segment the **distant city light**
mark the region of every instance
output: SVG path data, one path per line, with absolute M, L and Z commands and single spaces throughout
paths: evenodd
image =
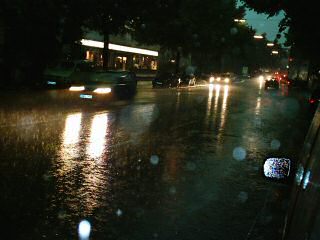
M 159 55 L 157 51 L 155 51 L 144 49 L 136 48 L 120 45 L 109 43 L 108 47 L 110 50 L 114 50 L 118 51 L 134 53 L 140 54 L 153 56 L 157 56 Z M 104 48 L 104 43 L 99 41 L 95 41 L 86 39 L 82 39 L 81 42 L 82 45 L 92 47 L 100 48 Z
M 272 54 L 276 55 L 280 52 L 274 50 L 273 52 L 272 50 Z
M 267 46 L 272 47 L 274 46 L 274 43 L 267 43 Z
M 257 39 L 263 39 L 263 36 L 259 35 L 254 35 L 254 38 Z

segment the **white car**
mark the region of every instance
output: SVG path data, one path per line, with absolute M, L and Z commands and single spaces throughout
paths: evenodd
M 234 74 L 230 73 L 222 73 L 220 74 L 215 74 L 210 76 L 209 79 L 209 83 L 224 84 L 228 84 L 235 81 L 236 77 Z
M 112 96 L 125 97 L 129 97 L 134 95 L 136 91 L 137 87 L 137 81 L 134 73 L 129 71 L 107 71 L 89 67 L 90 68 L 83 67 L 79 70 L 72 74 L 71 79 L 72 84 L 69 89 L 69 91 L 78 93 L 80 98 L 84 99 L 95 100 L 106 100 Z

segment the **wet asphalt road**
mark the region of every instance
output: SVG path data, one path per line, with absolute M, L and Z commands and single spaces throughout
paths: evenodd
M 228 86 L 220 85 L 203 86 L 187 89 L 152 89 L 150 82 L 139 82 L 138 92 L 133 100 L 114 100 L 106 104 L 80 101 L 62 90 L 55 91 L 15 93 L 11 92 L 2 93 L 2 102 L 0 106 L 0 198 L 2 230 L 0 234 L 10 234 L 4 239 L 77 239 L 77 226 L 82 219 L 87 219 L 92 225 L 91 239 L 128 239 L 132 240 L 151 239 L 277 239 L 280 235 L 291 183 L 277 183 L 266 180 L 262 173 L 263 160 L 269 156 L 286 156 L 296 161 L 311 119 L 306 104 L 306 93 L 297 91 L 289 92 L 285 86 L 278 90 L 265 91 L 257 79 L 250 79 L 244 82 Z

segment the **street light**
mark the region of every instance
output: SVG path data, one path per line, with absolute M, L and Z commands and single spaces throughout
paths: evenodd
M 234 19 L 234 23 L 235 22 L 245 23 L 247 21 L 244 19 Z
M 261 35 L 254 35 L 254 38 L 257 39 L 263 39 L 263 36 Z
M 273 47 L 274 45 L 274 43 L 267 43 L 268 48 L 269 47 Z

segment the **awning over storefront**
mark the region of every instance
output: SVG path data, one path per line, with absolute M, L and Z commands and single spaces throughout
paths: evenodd
M 141 54 L 151 56 L 157 56 L 160 54 L 156 51 L 154 51 L 146 49 L 137 48 L 121 45 L 109 43 L 108 49 L 112 50 L 125 52 L 132 53 Z M 82 45 L 90 47 L 100 48 L 104 48 L 104 44 L 103 42 L 85 39 L 82 39 L 81 41 Z

